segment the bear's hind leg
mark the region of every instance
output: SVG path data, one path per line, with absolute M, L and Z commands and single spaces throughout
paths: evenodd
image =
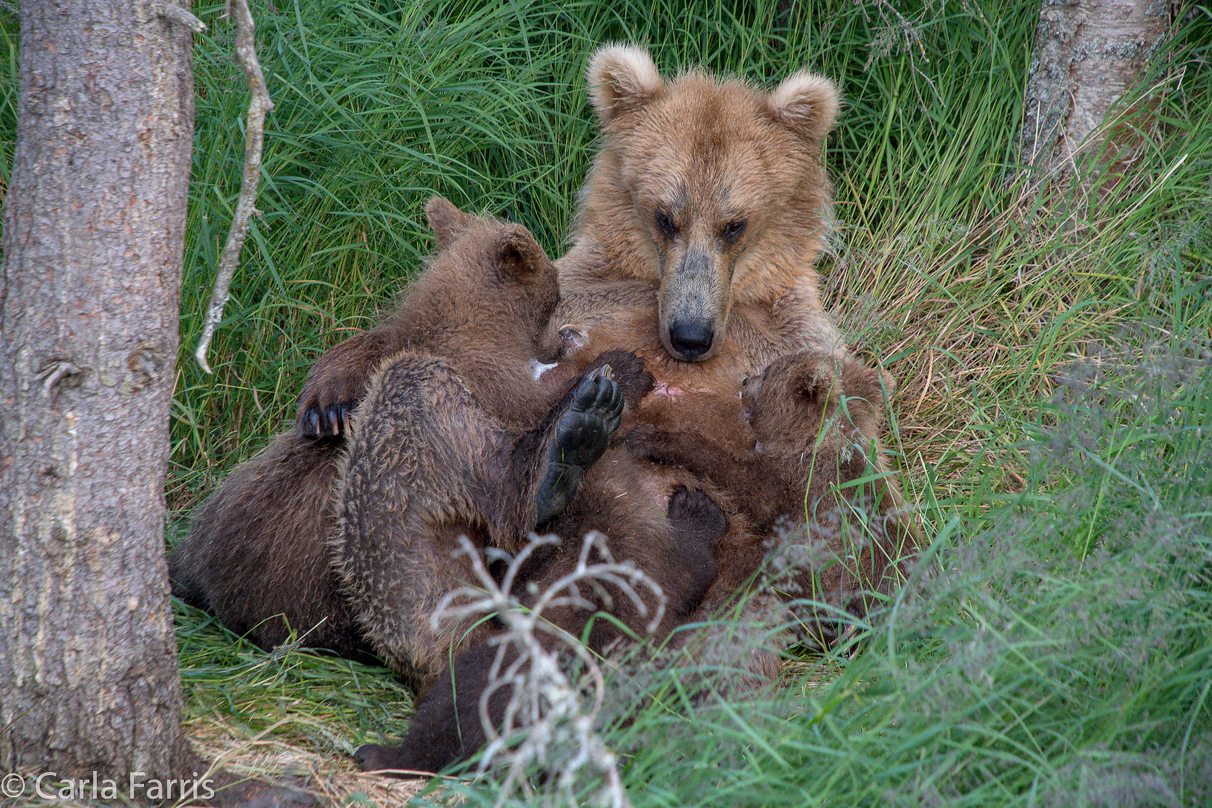
M 497 688 L 488 699 L 486 716 L 481 714 L 481 696 L 492 683 L 491 674 L 498 647 L 488 643 L 479 643 L 461 652 L 420 701 L 412 723 L 400 744 L 395 746 L 365 745 L 356 750 L 355 758 L 363 771 L 389 770 L 394 776 L 405 777 L 438 772 L 456 762 L 469 758 L 486 743 L 489 734 L 483 722 L 488 721 L 495 731 L 500 731 L 513 689 L 507 685 Z M 506 648 L 507 661 L 514 657 Z

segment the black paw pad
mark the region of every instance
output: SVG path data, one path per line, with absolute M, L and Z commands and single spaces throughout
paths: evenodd
M 627 403 L 634 406 L 653 389 L 655 378 L 644 369 L 644 360 L 635 353 L 620 349 L 615 349 L 603 353 L 594 361 L 594 366 L 609 366 L 612 371 L 612 378 L 618 384 Z
M 573 392 L 571 401 L 555 426 L 555 434 L 548 457 L 548 466 L 536 497 L 536 527 L 541 526 L 564 510 L 574 494 L 584 471 L 601 457 L 607 447 L 610 435 L 621 423 L 624 401 L 621 389 L 613 380 L 610 365 L 605 365 L 582 378 Z
M 728 530 L 727 518 L 718 505 L 704 492 L 680 486 L 674 490 L 670 498 L 667 512 L 673 533 L 679 543 L 704 547 L 712 551 Z
M 391 772 L 391 776 L 403 778 L 422 776 L 420 774 L 410 775 L 401 772 L 414 770 L 408 756 L 401 747 L 386 746 L 371 744 L 367 744 L 357 749 L 354 753 L 355 760 L 362 771 L 398 770 L 402 773 Z

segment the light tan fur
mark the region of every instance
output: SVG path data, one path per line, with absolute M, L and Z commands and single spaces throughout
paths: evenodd
M 776 356 L 804 348 L 844 351 L 839 334 L 822 309 L 814 265 L 823 250 L 831 218 L 831 188 L 823 164 L 824 138 L 834 124 L 840 99 L 830 81 L 801 70 L 768 93 L 737 79 L 720 79 L 695 71 L 665 82 L 644 50 L 633 46 L 610 46 L 597 51 L 588 68 L 590 95 L 605 138 L 584 190 L 571 251 L 557 262 L 563 298 L 556 318 L 585 333 L 590 356 L 605 346 L 637 349 L 658 380 L 679 389 L 707 389 L 724 396 L 738 393 L 742 379 L 761 370 Z M 693 346 L 694 334 L 678 343 L 677 324 L 698 323 L 710 333 L 710 346 Z

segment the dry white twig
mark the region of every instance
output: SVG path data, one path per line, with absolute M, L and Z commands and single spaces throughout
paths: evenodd
M 605 696 L 605 678 L 594 654 L 575 637 L 545 620 L 544 611 L 569 604 L 593 611 L 596 603 L 609 605 L 610 598 L 604 585 L 611 585 L 643 615 L 650 613 L 640 590 L 650 591 L 658 604 L 646 629 L 655 630 L 664 612 L 665 598 L 658 584 L 630 562 L 615 562 L 603 535 L 593 530 L 584 537 L 576 567 L 537 595 L 535 602 L 525 609 L 511 591 L 521 567 L 539 547 L 559 541 L 554 537 L 532 537 L 530 543 L 511 561 L 500 585 L 491 577 L 478 551 L 464 538 L 460 539 L 461 552 L 470 558 L 479 586 L 462 588 L 445 596 L 432 618 L 435 627 L 444 620 L 497 613 L 508 630 L 489 641 L 497 646 L 488 685 L 480 700 L 480 716 L 489 741 L 478 765 L 481 773 L 494 765 L 508 767 L 496 805 L 500 806 L 517 791 L 534 796 L 527 771 L 537 764 L 553 775 L 550 780 L 571 805 L 577 778 L 587 768 L 603 779 L 599 800 L 613 808 L 630 808 L 631 804 L 623 788 L 616 758 L 595 732 Z M 491 695 L 504 687 L 513 691 L 500 729 L 490 718 L 488 707 Z M 582 586 L 594 591 L 596 602 L 582 593 Z
M 206 357 L 209 345 L 228 299 L 229 288 L 247 232 L 249 220 L 255 211 L 255 201 L 260 172 L 264 133 L 264 119 L 273 106 L 255 50 L 254 22 L 246 0 L 228 0 L 226 15 L 230 18 L 234 14 L 237 33 L 235 47 L 237 58 L 244 72 L 250 88 L 250 99 L 245 144 L 245 156 L 241 188 L 232 224 L 219 263 L 215 284 L 205 318 L 204 330 L 195 353 L 195 358 L 206 373 L 212 373 Z

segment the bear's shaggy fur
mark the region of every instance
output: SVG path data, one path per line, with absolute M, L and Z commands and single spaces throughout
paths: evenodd
M 601 454 L 623 411 L 623 393 L 605 372 L 588 373 L 538 427 L 523 431 L 512 429 L 482 405 L 477 391 L 469 387 L 449 358 L 408 350 L 394 356 L 372 380 L 367 396 L 352 418 L 347 453 L 340 466 L 334 498 L 338 527 L 333 542 L 333 560 L 342 581 L 342 590 L 367 640 L 402 678 L 423 690 L 453 652 L 493 629 L 487 622 L 475 627 L 449 621 L 435 631 L 429 621 L 447 592 L 477 583 L 468 560 L 458 555 L 460 536 L 467 536 L 475 546 L 517 553 L 531 530 L 543 523 L 541 513 L 569 500 L 582 474 Z M 642 393 L 649 383 L 636 357 L 619 353 L 610 371 L 617 375 L 626 359 L 624 388 Z
M 192 606 L 212 613 L 230 630 L 268 649 L 294 638 L 303 646 L 325 649 L 350 658 L 369 650 L 340 591 L 340 581 L 330 564 L 326 538 L 335 523 L 329 502 L 343 448 L 339 441 L 304 439 L 291 430 L 277 436 L 262 452 L 238 465 L 194 512 L 189 533 L 167 556 L 172 593 Z
M 618 351 L 604 353 L 598 364 L 611 370 L 610 380 L 599 371 L 587 372 L 540 426 L 524 433 L 509 429 L 484 408 L 446 359 L 405 351 L 389 360 L 375 377 L 350 426 L 347 455 L 340 468 L 334 500 L 339 524 L 332 546 L 344 593 L 366 639 L 399 675 L 423 691 L 455 652 L 484 638 L 496 626 L 445 621 L 436 629 L 430 621 L 446 594 L 476 583 L 469 559 L 457 556 L 459 536 L 468 536 L 475 547 L 519 552 L 529 531 L 538 527 L 569 539 L 532 562 L 525 577 L 540 587 L 567 572 L 576 555 L 577 538 L 593 528 L 609 528 L 614 556 L 638 561 L 660 585 L 669 602 L 660 630 L 666 632 L 687 618 L 716 576 L 713 552 L 725 529 L 723 514 L 708 501 L 705 526 L 692 522 L 682 536 L 675 532 L 666 507 L 617 501 L 608 483 L 627 479 L 635 466 L 624 459 L 606 475 L 594 475 L 593 466 L 621 417 L 624 397 L 633 405 L 652 382 L 636 356 Z M 586 608 L 566 606 L 550 617 L 560 626 L 577 633 L 598 605 Z M 644 621 L 625 599 L 615 598 L 606 610 L 640 631 Z M 611 636 L 612 622 L 605 621 L 593 631 Z

